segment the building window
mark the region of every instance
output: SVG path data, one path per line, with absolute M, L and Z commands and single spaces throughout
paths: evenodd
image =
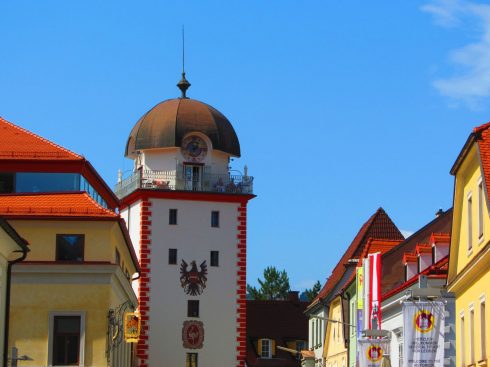
M 84 240 L 85 236 L 82 234 L 57 234 L 56 239 L 56 261 L 69 261 L 82 262 L 84 259 Z
M 14 179 L 15 175 L 12 173 L 0 173 L 0 193 L 10 193 L 14 192 Z
M 85 321 L 85 317 L 84 313 L 69 312 L 50 313 L 49 335 L 48 364 L 54 366 L 67 366 L 74 365 L 76 366 L 84 364 L 84 342 L 85 334 L 84 329 Z
M 117 248 L 115 250 L 115 260 L 116 264 L 120 265 L 121 263 L 121 259 L 120 254 Z
M 464 314 L 461 314 L 460 319 L 460 358 L 461 356 L 460 365 L 462 366 L 466 366 L 465 363 L 465 329 Z
M 169 225 L 177 225 L 177 209 L 169 209 Z
M 187 316 L 190 317 L 199 317 L 199 300 L 188 300 L 188 309 Z
M 468 225 L 467 223 L 468 239 L 468 251 L 469 253 L 472 249 L 472 244 L 473 240 L 472 235 L 472 198 L 471 193 L 470 193 L 467 198 L 467 219 Z
M 186 367 L 198 367 L 198 354 L 196 353 L 187 353 L 186 358 Z
M 481 239 L 483 236 L 483 225 L 484 217 L 483 219 L 484 209 L 484 195 L 483 184 L 480 177 L 478 188 L 478 239 Z
M 480 336 L 481 352 L 481 356 L 480 360 L 486 360 L 487 357 L 486 352 L 486 316 L 485 303 L 485 299 L 482 299 L 480 305 Z
M 168 263 L 172 265 L 178 264 L 177 263 L 177 249 L 169 249 Z
M 260 356 L 263 358 L 271 358 L 272 352 L 271 354 L 272 347 L 271 343 L 272 344 L 270 339 L 261 339 L 261 341 Z
M 475 360 L 474 355 L 475 357 L 474 332 L 475 332 L 474 327 L 474 310 L 473 306 L 470 306 L 470 314 L 469 337 L 469 341 L 470 347 L 469 351 L 470 355 L 470 364 L 474 364 Z
M 436 246 L 434 246 L 436 245 L 432 246 L 432 264 L 435 264 L 436 262 Z
M 214 267 L 218 267 L 219 265 L 219 251 L 211 251 L 210 258 L 210 265 Z
M 399 359 L 399 367 L 403 367 L 403 342 L 400 342 L 399 340 L 398 350 L 399 356 L 398 361 Z
M 212 211 L 211 214 L 211 227 L 219 227 L 219 211 Z

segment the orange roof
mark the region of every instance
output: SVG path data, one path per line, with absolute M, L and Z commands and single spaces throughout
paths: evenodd
M 325 299 L 339 282 L 346 271 L 346 265 L 349 259 L 354 258 L 359 258 L 369 238 L 396 240 L 404 241 L 404 237 L 383 209 L 379 208 L 368 220 L 361 228 L 344 254 L 333 270 L 332 273 L 318 295 L 309 306 L 310 307 L 319 302 L 320 299 Z
M 411 253 L 405 253 L 403 257 L 403 263 L 405 264 L 411 262 L 417 262 L 418 260 L 417 256 Z
M 483 125 L 476 129 L 475 128 L 475 132 L 481 133 L 481 138 L 477 140 L 480 153 L 481 162 L 484 175 L 484 180 L 486 187 L 487 194 L 490 193 L 490 131 L 488 128 L 490 127 L 490 123 L 488 123 Z
M 0 117 L 0 140 L 2 143 L 0 147 L 0 159 L 25 159 L 48 160 L 82 160 L 83 157 L 49 141 Z
M 429 241 L 430 244 L 444 243 L 449 244 L 450 242 L 450 234 L 448 233 L 433 233 L 430 238 Z
M 0 195 L 0 215 L 8 217 L 72 217 L 82 217 L 105 218 L 117 219 L 119 216 L 114 212 L 99 205 L 94 199 L 84 192 L 73 192 L 65 193 L 40 193 L 18 194 L 4 194 Z
M 417 254 L 424 253 L 432 253 L 432 248 L 427 244 L 417 244 L 416 246 L 416 250 L 415 250 Z
M 362 267 L 362 258 L 367 258 L 368 254 L 373 254 L 378 252 L 382 255 L 390 250 L 402 242 L 402 240 L 377 239 L 373 238 L 369 238 L 365 247 L 360 257 L 360 261 L 358 262 L 357 267 Z M 344 290 L 353 282 L 356 277 L 356 272 L 353 272 L 350 277 L 346 283 L 343 289 Z

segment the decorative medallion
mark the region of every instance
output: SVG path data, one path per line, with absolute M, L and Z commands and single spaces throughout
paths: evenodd
M 187 161 L 194 162 L 201 162 L 205 157 L 207 153 L 208 148 L 206 143 L 203 139 L 199 137 L 194 135 L 190 135 L 182 140 L 181 150 L 182 154 Z
M 414 325 L 416 329 L 417 330 L 422 333 L 426 333 L 430 332 L 434 328 L 435 318 L 433 314 L 428 310 L 419 310 L 421 311 L 417 312 L 414 318 Z
M 373 344 L 372 346 L 371 344 L 367 350 L 367 359 L 371 362 L 379 362 L 381 359 L 383 355 L 383 349 L 378 345 Z
M 182 333 L 183 347 L 190 349 L 200 349 L 203 347 L 204 333 L 203 323 L 200 321 L 184 321 L 182 329 Z
M 188 272 L 188 265 L 182 258 L 182 262 L 180 268 L 180 279 L 181 285 L 187 295 L 195 296 L 201 294 L 203 290 L 206 286 L 207 278 L 207 270 L 206 259 L 200 265 L 200 270 L 198 270 L 196 261 L 192 260 L 190 264 L 191 268 Z

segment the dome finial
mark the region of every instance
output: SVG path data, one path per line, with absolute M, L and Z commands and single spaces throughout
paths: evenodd
M 184 34 L 184 26 L 182 26 L 182 78 L 178 83 L 177 85 L 179 89 L 180 89 L 182 93 L 181 98 L 187 98 L 186 93 L 187 90 L 191 85 L 187 80 L 185 77 L 185 46 L 184 39 L 185 41 Z

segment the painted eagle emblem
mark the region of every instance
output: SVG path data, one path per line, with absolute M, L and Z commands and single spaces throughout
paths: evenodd
M 195 260 L 191 261 L 190 266 L 190 270 L 188 270 L 188 265 L 182 258 L 182 262 L 180 268 L 180 279 L 181 285 L 185 293 L 192 296 L 200 295 L 206 286 L 207 278 L 207 265 L 205 259 L 200 265 L 200 269 L 199 271 Z

